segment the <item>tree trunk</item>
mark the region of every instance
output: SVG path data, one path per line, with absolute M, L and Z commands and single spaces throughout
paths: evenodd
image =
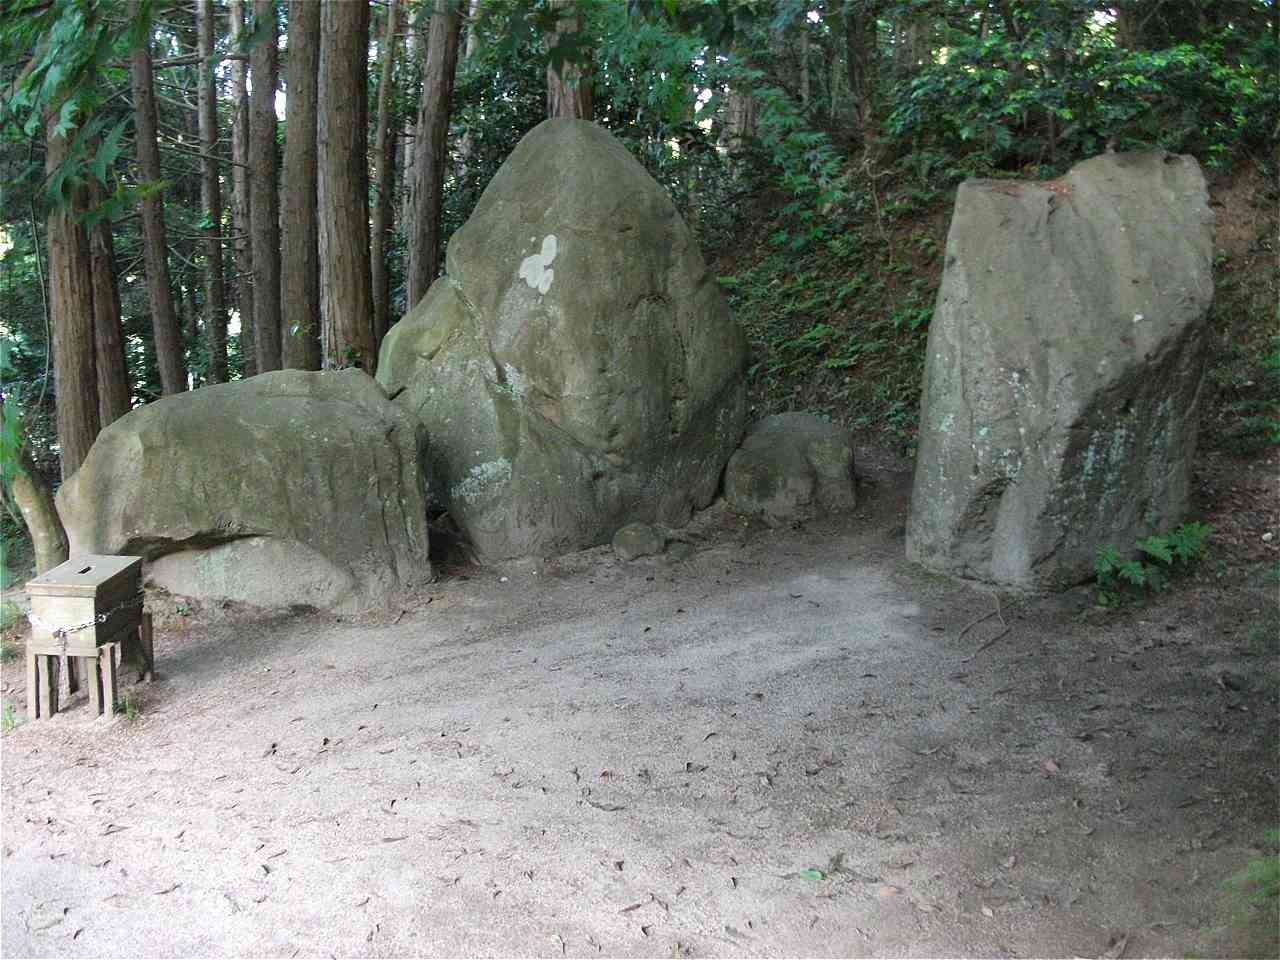
M 317 104 L 320 34 L 320 6 L 313 0 L 289 0 L 286 133 L 281 198 L 281 258 L 282 364 L 288 368 L 319 370 L 321 366 L 317 186 Z
M 460 35 L 461 21 L 451 0 L 436 0 L 428 35 L 425 72 L 416 128 L 414 171 L 414 205 L 413 230 L 410 241 L 406 307 L 411 309 L 425 294 L 438 274 L 441 242 L 442 191 L 447 157 L 447 136 Z
M 372 322 L 373 312 L 369 256 L 368 192 L 366 157 L 367 75 L 369 4 L 342 0 L 322 0 L 321 9 L 320 89 L 324 91 L 318 118 L 319 165 L 318 204 L 320 215 L 320 259 L 325 366 L 358 366 L 372 373 L 376 362 Z
M 145 265 L 154 333 L 154 343 L 163 394 L 168 395 L 184 391 L 188 386 L 181 333 L 173 301 L 167 257 L 168 240 L 161 192 L 154 188 L 141 201 L 141 220 Z M 140 180 L 156 188 L 162 179 L 160 157 L 157 140 L 157 118 L 148 38 L 132 52 L 131 74 L 135 113 L 135 134 Z M 137 17 L 139 0 L 129 0 L 129 17 Z
M 234 248 L 237 277 L 236 299 L 240 322 L 240 337 L 244 377 L 253 376 L 257 371 L 254 325 L 253 267 L 251 241 L 251 205 L 248 171 L 249 114 L 246 75 L 247 67 L 244 60 L 232 60 L 230 64 L 232 115 L 232 219 L 235 236 Z M 244 28 L 242 0 L 229 0 L 229 25 L 234 48 Z
M 94 352 L 94 325 L 92 276 L 88 238 L 80 224 L 74 199 L 69 198 L 49 212 L 47 223 L 49 304 L 52 326 L 58 438 L 63 479 L 70 477 L 81 465 L 99 431 L 98 394 Z M 46 171 L 52 174 L 66 158 L 68 147 L 67 138 L 53 135 L 59 117 L 55 111 L 47 121 Z
M 466 39 L 463 45 L 462 59 L 463 63 L 472 56 L 479 47 L 480 38 L 476 20 L 480 14 L 480 0 L 470 0 L 466 31 Z M 463 132 L 456 149 L 457 160 L 456 173 L 458 182 L 465 182 L 472 154 L 474 150 L 474 142 L 472 130 L 468 127 Z
M 120 301 L 116 279 L 111 221 L 103 217 L 95 223 L 89 233 L 91 258 L 95 364 L 98 394 L 98 407 L 100 427 L 104 428 L 131 409 L 131 392 L 123 348 Z M 91 180 L 88 188 L 90 208 L 97 208 L 104 200 L 102 185 Z
M 200 65 L 198 93 L 198 115 L 200 140 L 204 154 L 201 183 L 201 203 L 208 225 L 204 228 L 205 294 L 207 349 L 208 353 L 207 378 L 210 383 L 222 383 L 228 380 L 226 339 L 227 331 L 222 240 L 221 235 L 223 227 L 222 202 L 217 156 L 218 131 L 217 126 L 216 86 L 214 82 L 214 19 L 213 0 L 197 0 L 196 14 L 198 22 Z
M 184 276 L 179 282 L 180 298 L 185 322 L 187 342 L 194 345 L 200 343 L 200 313 L 197 305 L 196 290 L 189 276 Z M 191 386 L 193 389 L 200 386 L 204 379 L 194 366 L 190 371 Z
M 800 102 L 803 108 L 807 109 L 811 98 L 810 53 L 809 22 L 802 16 L 798 24 L 799 34 L 798 44 L 799 48 L 799 66 L 800 70 L 799 85 Z
M 277 120 L 274 101 L 278 83 L 277 54 L 277 29 L 275 0 L 253 0 L 253 11 L 258 37 L 250 53 L 251 83 L 249 147 L 251 214 L 251 241 L 254 275 L 254 329 L 258 373 L 276 370 L 281 366 L 281 323 L 279 218 L 277 184 Z
M 40 473 L 33 461 L 25 442 L 19 451 L 19 466 L 12 484 L 12 496 L 21 513 L 32 540 L 37 576 L 68 560 L 68 539 L 56 508 L 52 490 L 44 475 Z
M 583 18 L 575 0 L 552 0 L 552 8 L 558 12 L 555 33 L 550 36 L 548 43 L 552 59 L 547 68 L 547 117 L 561 117 L 593 120 L 593 102 L 589 59 L 581 49 L 573 47 L 562 38 L 581 32 L 583 25 Z M 557 67 L 557 47 L 562 47 L 560 61 Z
M 386 261 L 386 241 L 392 225 L 393 209 L 392 205 L 396 138 L 391 128 L 393 70 L 395 51 L 395 37 L 400 17 L 398 0 L 390 0 L 385 13 L 384 31 L 379 52 L 381 59 L 377 106 L 377 120 L 373 153 L 374 173 L 374 205 L 372 213 L 370 260 L 374 316 L 373 321 L 374 349 L 376 353 L 389 327 L 390 307 L 390 274 Z
M 748 89 L 730 88 L 727 101 L 724 134 L 724 139 L 731 156 L 740 153 L 749 139 L 755 135 L 757 106 L 753 93 Z
M 415 206 L 413 193 L 414 175 L 414 147 L 416 140 L 416 126 L 411 122 L 405 122 L 399 134 L 396 153 L 399 158 L 398 171 L 400 193 L 399 197 L 400 221 L 407 231 L 407 225 L 413 222 Z M 425 52 L 425 43 L 422 48 Z
M 480 39 L 477 22 L 481 12 L 481 0 L 469 0 L 468 8 L 466 40 L 463 55 L 464 59 L 469 58 L 475 53 L 479 46 Z
M 869 151 L 876 125 L 873 83 L 875 70 L 877 19 L 880 3 L 864 2 L 850 7 L 845 20 L 845 34 L 847 77 L 854 102 L 856 126 L 864 152 Z

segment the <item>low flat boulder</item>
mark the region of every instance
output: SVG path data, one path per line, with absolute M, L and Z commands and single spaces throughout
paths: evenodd
M 130 412 L 101 432 L 83 465 L 60 489 L 56 503 L 70 539 L 71 553 L 144 555 L 148 582 L 178 595 L 207 600 L 232 600 L 264 607 L 306 605 L 343 613 L 368 608 L 400 588 L 430 579 L 424 486 L 425 434 L 418 421 L 387 398 L 382 388 L 361 371 L 310 372 L 287 370 L 172 396 Z
M 429 430 L 432 505 L 450 511 L 482 562 L 559 554 L 608 542 L 619 526 L 632 521 L 679 527 L 715 497 L 725 463 L 741 438 L 745 415 L 746 340 L 669 195 L 609 132 L 587 121 L 554 118 L 539 125 L 521 141 L 487 187 L 472 216 L 448 244 L 445 273 L 387 335 L 381 348 L 377 379 Z
M 1099 546 L 1131 547 L 1135 540 L 1175 527 L 1186 515 L 1205 359 L 1206 316 L 1212 297 L 1212 220 L 1204 178 L 1194 158 L 1158 152 L 1096 156 L 1050 184 L 980 179 L 960 186 L 947 242 L 944 272 L 929 335 L 915 474 L 905 549 L 909 559 L 939 571 L 1014 587 L 1033 589 L 1066 587 L 1090 578 Z
M 619 557 L 628 561 L 647 556 L 656 556 L 664 552 L 667 541 L 664 531 L 650 524 L 632 523 L 620 528 L 613 536 L 612 545 Z
M 792 412 L 765 417 L 751 426 L 741 446 L 730 459 L 725 472 L 724 491 L 726 502 L 738 513 L 763 516 L 767 520 L 777 522 L 798 519 L 809 519 L 824 514 L 851 509 L 856 505 L 853 450 L 848 434 L 821 417 L 806 413 Z

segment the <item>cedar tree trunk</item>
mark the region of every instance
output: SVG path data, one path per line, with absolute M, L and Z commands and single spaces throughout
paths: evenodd
M 460 34 L 461 20 L 452 0 L 435 0 L 427 41 L 426 66 L 416 129 L 414 169 L 414 213 L 410 241 L 406 307 L 411 309 L 425 294 L 437 275 L 440 258 L 442 191 L 447 155 L 447 136 Z
M 91 264 L 88 239 L 81 225 L 72 199 L 68 198 L 49 212 L 47 224 L 49 304 L 52 326 L 58 439 L 61 452 L 61 467 L 63 480 L 74 474 L 85 458 L 100 429 L 97 381 L 94 353 L 94 321 Z M 56 111 L 47 121 L 46 169 L 50 174 L 60 166 L 67 154 L 67 138 L 53 134 L 58 118 Z
M 131 409 L 131 392 L 123 348 L 120 301 L 115 271 L 113 236 L 110 219 L 101 218 L 89 230 L 94 328 L 94 352 L 98 394 L 99 425 L 104 428 Z M 101 183 L 91 180 L 88 187 L 90 208 L 96 208 L 104 201 L 104 192 Z
M 319 371 L 321 367 L 317 189 L 317 93 L 320 35 L 320 6 L 313 0 L 290 0 L 286 86 L 288 95 L 283 173 L 281 180 L 281 267 L 282 358 L 284 367 Z
M 188 387 L 181 333 L 173 300 L 167 257 L 168 239 L 164 216 L 164 204 L 160 189 L 152 189 L 141 201 L 141 220 L 145 265 L 152 318 L 155 351 L 164 395 L 185 391 Z M 162 178 L 157 136 L 157 118 L 153 84 L 152 65 L 148 38 L 132 51 L 131 74 L 135 113 L 135 135 L 140 178 L 145 183 L 157 188 Z M 130 18 L 137 16 L 138 0 L 129 0 Z
M 321 7 L 321 37 L 319 88 L 325 92 L 319 106 L 318 129 L 319 155 L 318 204 L 320 215 L 319 240 L 325 365 L 329 367 L 358 366 L 372 374 L 375 364 L 372 321 L 373 315 L 369 258 L 368 181 L 366 161 L 367 72 L 369 4 L 342 0 L 323 0 Z
M 249 116 L 247 86 L 247 66 L 244 60 L 232 60 L 230 64 L 232 115 L 232 219 L 235 238 L 233 245 L 237 277 L 236 288 L 241 331 L 240 338 L 244 377 L 257 374 L 252 252 L 251 241 L 251 205 L 248 170 Z M 229 23 L 233 44 L 240 53 L 237 42 L 244 29 L 242 0 L 229 0 Z
M 552 58 L 547 67 L 547 114 L 548 118 L 563 117 L 593 120 L 593 103 L 589 57 L 577 45 L 573 36 L 582 30 L 584 20 L 575 0 L 552 0 L 552 8 L 558 11 L 555 33 L 548 39 Z M 562 48 L 558 58 L 556 52 L 557 46 Z
M 223 227 L 221 187 L 217 160 L 218 142 L 216 91 L 214 80 L 214 19 L 213 0 L 197 0 L 197 14 L 201 62 L 199 68 L 198 105 L 199 136 L 204 154 L 201 183 L 201 202 L 208 225 L 204 229 L 206 331 L 208 356 L 207 378 L 210 383 L 222 383 L 228 380 L 226 336 L 227 332 L 222 241 L 221 236 Z
M 258 372 L 277 370 L 281 365 L 280 259 L 277 181 L 277 122 L 274 99 L 278 84 L 276 7 L 274 0 L 253 0 L 254 18 L 259 36 L 250 52 L 251 83 L 249 149 L 251 213 L 251 241 L 254 276 L 254 330 Z
M 386 261 L 386 241 L 393 222 L 392 205 L 396 138 L 391 128 L 393 70 L 395 53 L 395 40 L 399 17 L 399 0 L 390 0 L 385 12 L 384 29 L 379 52 L 381 60 L 373 157 L 374 169 L 374 204 L 372 214 L 370 260 L 373 304 L 373 336 L 375 352 L 389 327 L 390 305 L 390 274 Z

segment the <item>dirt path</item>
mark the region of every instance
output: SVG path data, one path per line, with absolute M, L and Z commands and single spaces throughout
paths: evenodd
M 1258 595 L 1183 589 L 1156 608 L 1102 622 L 1079 613 L 1085 593 L 1030 604 L 1005 600 L 1000 614 L 961 630 L 996 607 L 993 594 L 914 574 L 901 562 L 902 476 L 884 472 L 856 518 L 779 532 L 747 525 L 715 509 L 697 523 L 691 561 L 621 563 L 601 549 L 534 567 L 447 579 L 382 618 L 342 623 L 319 615 L 243 623 L 164 619 L 157 641 L 160 682 L 143 689 L 137 721 L 89 722 L 85 705 L 3 737 L 2 953 L 6 956 L 787 955 L 1112 956 L 1277 954 L 1274 916 L 1233 923 L 1244 902 L 1222 882 L 1245 865 L 1276 813 L 1274 645 L 1259 657 L 1248 627 Z M 5 702 L 21 703 L 20 664 L 4 665 Z

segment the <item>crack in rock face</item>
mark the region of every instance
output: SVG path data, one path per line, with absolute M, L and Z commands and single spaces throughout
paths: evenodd
M 541 251 L 524 258 L 520 266 L 518 274 L 532 289 L 536 289 L 540 294 L 545 294 L 549 291 L 554 280 L 554 271 L 550 266 L 557 254 L 557 237 L 553 234 L 548 234 L 543 241 Z

